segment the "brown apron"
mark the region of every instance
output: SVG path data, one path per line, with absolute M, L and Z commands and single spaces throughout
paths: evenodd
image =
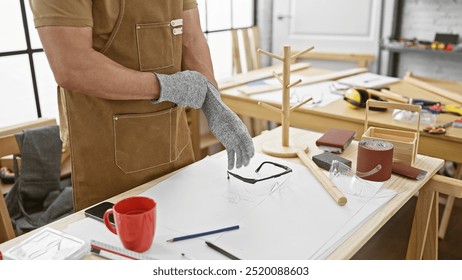
M 71 153 L 74 208 L 80 210 L 100 201 L 118 194 L 182 167 L 194 161 L 189 129 L 184 109 L 168 101 L 155 105 L 148 101 L 119 101 L 102 99 L 79 92 L 60 89 L 60 115 L 67 119 L 61 119 L 61 125 L 64 130 L 68 127 L 68 135 L 63 131 L 63 142 L 68 137 Z M 183 0 L 120 0 L 120 11 L 114 29 L 101 53 L 126 67 L 140 71 L 151 71 L 168 74 L 181 71 L 182 43 L 182 18 Z M 105 17 L 94 12 L 93 17 Z

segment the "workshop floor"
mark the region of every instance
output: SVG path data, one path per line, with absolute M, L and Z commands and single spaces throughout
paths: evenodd
M 363 260 L 396 260 L 405 259 L 408 242 L 417 198 L 413 197 L 388 223 L 384 225 L 380 231 L 372 238 L 363 247 L 352 259 Z M 439 239 L 439 243 L 438 258 L 444 260 L 462 260 L 462 199 L 456 199 L 447 230 L 446 234 L 444 239 Z M 440 218 L 445 206 L 440 204 L 439 212 Z

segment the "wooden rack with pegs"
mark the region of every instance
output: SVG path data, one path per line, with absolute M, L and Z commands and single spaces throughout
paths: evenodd
M 268 104 L 260 102 L 258 104 L 263 107 L 281 114 L 282 136 L 282 141 L 274 140 L 263 143 L 262 150 L 265 153 L 273 156 L 286 158 L 299 157 L 306 167 L 308 168 L 337 203 L 342 206 L 346 204 L 347 199 L 317 166 L 307 155 L 308 147 L 306 144 L 297 142 L 296 139 L 289 140 L 290 113 L 313 99 L 311 97 L 295 105 L 290 106 L 290 89 L 303 81 L 300 79 L 291 83 L 290 78 L 290 64 L 298 57 L 314 49 L 314 47 L 311 47 L 292 55 L 290 46 L 284 46 L 283 51 L 283 56 L 279 56 L 275 54 L 259 49 L 257 51 L 280 61 L 283 63 L 282 77 L 273 71 L 273 76 L 281 83 L 282 89 L 282 108 L 278 108 Z

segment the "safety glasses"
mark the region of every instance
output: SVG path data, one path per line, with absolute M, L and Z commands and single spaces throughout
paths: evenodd
M 283 171 L 274 175 L 272 175 L 262 178 L 254 179 L 256 178 L 247 178 L 234 173 L 230 171 L 227 171 L 227 178 L 230 179 L 230 175 L 246 183 L 253 184 L 258 183 L 256 182 L 264 181 L 270 179 L 279 177 L 289 173 L 293 170 L 289 167 L 275 162 L 265 161 L 260 164 L 260 165 L 255 171 L 255 173 L 258 173 L 262 167 L 266 164 L 270 164 L 280 168 L 284 170 Z

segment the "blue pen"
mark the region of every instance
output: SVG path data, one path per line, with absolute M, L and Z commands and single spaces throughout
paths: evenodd
M 184 240 L 194 238 L 203 236 L 208 235 L 224 232 L 228 231 L 233 230 L 239 229 L 239 225 L 235 225 L 237 226 L 233 226 L 225 228 L 215 230 L 211 231 L 194 234 L 178 237 L 177 237 L 167 240 L 167 242 L 172 242 Z

